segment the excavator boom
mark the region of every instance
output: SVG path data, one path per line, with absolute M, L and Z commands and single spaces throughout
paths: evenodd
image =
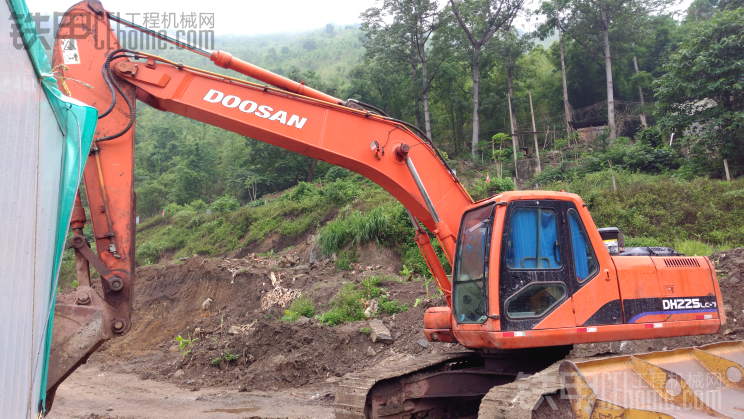
M 417 136 L 405 123 L 366 109 L 352 101 L 348 103 L 240 60 L 222 51 L 212 52 L 209 57 L 219 66 L 240 72 L 268 84 L 261 84 L 190 67 L 148 54 L 122 49 L 111 24 L 112 19 L 98 0 L 87 0 L 75 5 L 63 16 L 57 35 L 52 64 L 58 69 L 60 88 L 71 96 L 99 109 L 99 120 L 94 143 L 85 168 L 84 180 L 97 251 L 95 255 L 82 236 L 82 227 L 87 220 L 81 204 L 76 205 L 72 225 L 80 285 L 75 295 L 59 301 L 55 323 L 49 390 L 52 396 L 57 385 L 106 340 L 129 331 L 135 267 L 135 225 L 136 203 L 133 186 L 136 98 L 157 109 L 181 115 L 349 169 L 366 177 L 384 188 L 407 208 L 418 231 L 416 240 L 441 289 L 449 296 L 450 284 L 425 232 L 419 227 L 419 221 L 437 236 L 450 262 L 454 254 L 455 236 L 463 209 L 472 204 L 472 199 L 428 139 Z M 89 263 L 102 274 L 103 295 L 99 296 L 90 286 Z

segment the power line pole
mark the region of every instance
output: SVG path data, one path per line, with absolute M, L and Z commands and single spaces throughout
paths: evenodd
M 534 138 L 535 150 L 537 161 L 537 173 L 541 173 L 541 165 L 539 151 L 539 147 L 534 115 L 533 104 L 531 94 L 531 90 L 528 90 L 530 105 L 532 121 L 532 125 Z

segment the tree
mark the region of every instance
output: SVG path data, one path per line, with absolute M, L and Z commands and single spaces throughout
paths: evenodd
M 691 30 L 688 35 L 663 68 L 668 72 L 655 81 L 655 92 L 657 99 L 657 111 L 660 127 L 683 136 L 690 144 L 692 150 L 704 155 L 712 154 L 735 163 L 729 166 L 744 166 L 744 9 L 717 12 L 714 17 Z
M 447 55 L 446 48 L 427 49 L 427 44 L 435 30 L 445 24 L 435 0 L 384 0 L 382 6 L 370 8 L 361 14 L 363 30 L 367 40 L 365 44 L 367 57 L 374 59 L 392 60 L 405 63 L 411 67 L 411 75 L 414 87 L 418 85 L 418 67 L 421 66 L 421 98 L 424 109 L 424 123 L 427 136 L 432 139 L 429 97 L 429 90 L 437 69 Z M 417 124 L 421 125 L 418 109 L 419 94 L 415 93 Z M 435 65 L 434 71 L 430 71 L 428 64 L 433 61 Z
M 570 135 L 572 130 L 572 113 L 568 95 L 568 89 L 565 60 L 563 40 L 563 35 L 561 25 L 561 18 L 559 13 L 557 0 L 543 3 L 541 10 L 548 17 L 547 21 L 538 27 L 538 36 L 541 40 L 545 40 L 549 36 L 553 35 L 553 28 L 556 29 L 558 37 L 558 44 L 562 82 L 562 87 L 564 115 L 567 133 Z
M 481 51 L 486 44 L 499 29 L 506 25 L 510 25 L 524 4 L 525 0 L 494 0 L 460 1 L 450 0 L 452 11 L 468 40 L 472 50 L 471 67 L 473 84 L 472 88 L 473 106 L 473 129 L 471 143 L 473 161 L 477 161 L 477 151 L 480 133 L 479 107 L 480 61 Z
M 633 42 L 632 36 L 634 28 L 638 30 L 639 16 L 646 16 L 662 11 L 675 0 L 649 0 L 642 2 L 638 1 L 614 0 L 557 0 L 552 3 L 544 2 L 541 8 L 542 13 L 548 16 L 548 20 L 541 29 L 543 32 L 559 25 L 563 32 L 570 37 L 594 57 L 603 61 L 605 70 L 607 104 L 608 126 L 610 130 L 610 138 L 614 139 L 617 135 L 614 100 L 615 92 L 612 64 L 612 50 L 618 51 L 624 42 Z M 614 32 L 618 34 L 613 41 L 614 49 L 609 38 L 614 27 Z M 559 19 L 559 13 L 563 13 L 563 18 Z
M 534 45 L 527 34 L 521 36 L 509 25 L 505 25 L 500 32 L 503 36 L 495 36 L 490 45 L 494 48 L 488 48 L 502 57 L 507 79 L 507 93 L 510 98 L 514 98 L 514 82 L 515 74 L 518 69 L 518 62 L 522 56 L 534 47 Z M 513 108 L 511 117 L 518 131 L 516 112 Z

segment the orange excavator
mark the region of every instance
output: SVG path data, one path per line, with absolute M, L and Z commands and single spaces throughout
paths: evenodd
M 564 358 L 574 344 L 683 336 L 717 333 L 726 319 L 714 268 L 706 257 L 685 257 L 663 248 L 634 249 L 621 255 L 622 238 L 617 231 L 597 229 L 581 197 L 567 192 L 515 191 L 474 202 L 431 140 L 412 124 L 386 116 L 383 111 L 355 100 L 341 100 L 262 69 L 220 51 L 206 51 L 133 24 L 107 12 L 98 0 L 85 0 L 67 10 L 57 33 L 53 59 L 62 92 L 99 109 L 99 124 L 83 175 L 97 252 L 93 252 L 81 232 L 87 217 L 78 198 L 71 221 L 79 287 L 76 292 L 57 302 L 47 391 L 50 408 L 57 386 L 106 340 L 125 334 L 130 329 L 135 270 L 135 225 L 136 197 L 133 189 L 136 100 L 162 111 L 178 114 L 354 171 L 379 184 L 405 206 L 417 231 L 415 239 L 448 305 L 427 310 L 424 333 L 429 341 L 458 343 L 471 351 L 432 355 L 346 377 L 339 386 L 335 410 L 338 418 L 460 417 L 472 411 L 488 418 L 488 393 L 521 377 L 537 376 Z M 563 382 L 574 383 L 565 393 L 572 396 L 573 416 L 591 418 L 650 410 L 641 401 L 627 406 L 609 399 L 589 383 L 593 372 L 629 370 L 642 377 L 659 401 L 672 401 L 694 393 L 676 364 L 663 356 L 645 360 L 640 357 L 613 358 L 601 365 L 562 363 Z M 208 58 L 217 66 L 248 76 L 256 82 L 190 67 L 151 54 L 121 48 L 112 26 L 115 21 Z M 742 347 L 691 348 L 674 359 L 687 357 L 711 371 L 724 371 L 718 382 L 741 393 Z M 443 269 L 421 224 L 435 235 L 454 270 L 450 274 Z M 101 274 L 102 296 L 91 286 L 89 264 Z M 645 378 L 661 372 L 665 380 Z

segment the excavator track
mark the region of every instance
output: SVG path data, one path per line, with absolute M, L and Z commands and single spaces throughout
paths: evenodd
M 335 418 L 340 419 L 363 419 L 368 417 L 368 395 L 373 386 L 381 381 L 399 377 L 435 366 L 443 363 L 466 359 L 478 355 L 474 352 L 455 352 L 449 353 L 430 354 L 401 362 L 387 365 L 380 365 L 358 373 L 352 373 L 346 374 L 337 391 L 335 401 Z
M 574 415 L 569 401 L 562 392 L 564 386 L 561 380 L 559 368 L 564 361 L 558 361 L 541 372 L 505 385 L 492 388 L 482 400 L 479 411 L 478 419 L 536 419 L 540 418 L 553 419 L 571 419 Z M 581 359 L 573 359 L 575 363 Z
M 571 351 L 569 347 L 535 348 L 515 351 L 510 350 L 432 354 L 398 363 L 375 367 L 364 372 L 347 374 L 340 385 L 336 396 L 335 413 L 337 419 L 350 419 L 375 418 L 398 419 L 413 417 L 425 417 L 434 419 L 451 418 L 478 417 L 482 398 L 500 387 L 508 388 L 511 393 L 511 383 L 522 378 L 549 375 L 554 387 L 559 364 L 554 362 L 563 359 Z

